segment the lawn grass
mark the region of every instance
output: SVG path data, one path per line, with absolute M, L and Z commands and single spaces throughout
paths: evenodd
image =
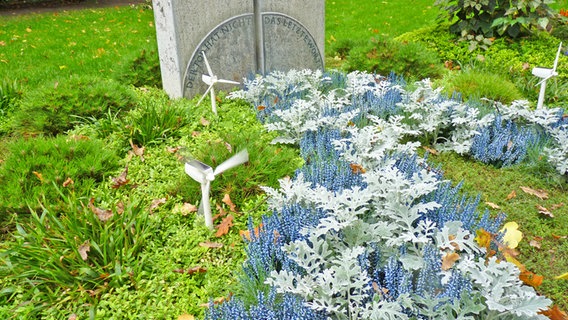
M 47 83 L 57 85 L 58 80 L 75 75 L 89 75 L 105 78 L 117 78 L 117 71 L 145 49 L 156 49 L 156 42 L 152 11 L 138 7 L 120 7 L 13 17 L 0 17 L 0 79 L 19 81 L 25 91 Z M 430 159 L 442 163 L 447 178 L 456 182 L 464 180 L 464 191 L 474 195 L 481 191 L 483 207 L 485 202 L 496 203 L 508 216 L 508 220 L 518 222 L 525 237 L 519 248 L 519 259 L 532 271 L 546 277 L 539 291 L 553 299 L 564 310 L 568 310 L 568 281 L 552 279 L 568 270 L 568 187 L 566 183 L 542 174 L 534 168 L 513 167 L 508 169 L 497 169 L 451 154 L 443 154 Z M 121 301 L 128 301 L 128 305 L 133 306 L 140 300 L 158 299 L 161 314 L 166 316 L 171 305 L 170 316 L 177 316 L 182 313 L 202 314 L 203 310 L 198 304 L 227 293 L 235 288 L 235 268 L 244 257 L 238 229 L 246 229 L 246 218 L 242 216 L 230 237 L 219 240 L 211 233 L 196 226 L 194 218 L 176 215 L 168 220 L 161 232 L 165 240 L 161 243 L 154 243 L 147 254 L 156 260 L 157 269 L 163 268 L 164 272 L 144 279 L 137 288 L 129 287 L 107 292 L 101 298 L 101 312 L 109 314 L 118 312 Z M 439 12 L 431 0 L 393 0 L 380 2 L 370 1 L 327 0 L 326 5 L 326 53 L 336 43 L 344 41 L 365 42 L 374 35 L 395 36 L 432 23 Z M 218 270 L 206 276 L 190 277 L 174 272 L 174 268 L 189 267 L 202 263 Z M 199 242 L 220 241 L 226 247 L 218 251 L 184 247 L 188 239 Z M 521 191 L 520 186 L 547 190 L 550 198 L 542 201 Z M 548 207 L 561 203 L 566 204 L 556 210 L 554 218 L 543 217 L 536 209 L 536 204 Z M 251 199 L 242 211 L 259 213 L 262 209 L 261 200 Z M 557 1 L 554 8 L 568 8 L 568 1 Z M 518 196 L 509 200 L 505 199 L 514 190 Z M 0 141 L 0 165 L 4 156 Z M 541 248 L 530 244 L 531 239 L 537 241 Z M 157 148 L 149 150 L 149 154 L 161 152 Z M 191 292 L 197 283 L 201 291 Z M 152 169 L 144 166 L 140 171 Z M 138 305 L 136 311 L 145 307 Z

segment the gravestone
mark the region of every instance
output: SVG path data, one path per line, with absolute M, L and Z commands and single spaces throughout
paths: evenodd
M 171 98 L 185 97 L 190 98 L 197 94 L 203 94 L 208 86 L 201 81 L 201 74 L 207 74 L 202 52 L 206 55 L 213 71 L 219 78 L 241 82 L 243 78 L 257 73 L 264 74 L 271 71 L 287 71 L 291 69 L 323 69 L 325 0 L 212 0 L 208 1 L 196 0 L 153 0 L 154 12 L 163 85 L 166 92 Z M 215 89 L 231 90 L 230 84 Z

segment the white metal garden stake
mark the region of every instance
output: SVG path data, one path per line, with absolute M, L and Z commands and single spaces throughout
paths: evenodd
M 215 115 L 217 115 L 216 102 L 214 90 L 214 85 L 217 83 L 222 83 L 239 85 L 240 83 L 235 81 L 220 79 L 213 73 L 206 56 L 204 52 L 202 51 L 203 58 L 209 75 L 202 74 L 202 81 L 206 83 L 209 87 L 198 102 L 197 105 L 199 105 L 207 94 L 209 91 L 210 93 L 212 107 L 212 110 Z
M 247 150 L 241 151 L 222 163 L 214 169 L 206 164 L 197 160 L 192 160 L 185 163 L 185 172 L 193 179 L 201 184 L 202 196 L 202 200 L 200 206 L 200 212 L 203 212 L 206 226 L 212 229 L 213 227 L 213 223 L 209 199 L 210 187 L 211 181 L 215 180 L 215 176 L 223 172 L 248 161 L 249 157 Z
M 558 48 L 557 54 L 555 59 L 554 64 L 552 69 L 539 67 L 532 68 L 532 73 L 533 75 L 542 79 L 537 85 L 541 85 L 537 104 L 537 108 L 541 108 L 543 107 L 546 88 L 546 81 L 552 77 L 559 75 L 556 71 L 561 50 L 562 46 L 562 41 Z

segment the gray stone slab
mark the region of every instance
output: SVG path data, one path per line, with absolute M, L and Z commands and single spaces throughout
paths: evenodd
M 275 70 L 286 71 L 290 69 L 318 68 L 323 70 L 324 36 L 324 0 L 291 0 L 287 1 L 275 0 L 222 0 L 208 1 L 186 0 L 153 0 L 162 76 L 165 91 L 173 98 L 184 96 L 190 98 L 205 91 L 207 87 L 201 80 L 201 74 L 207 74 L 201 51 L 205 52 L 215 75 L 221 79 L 240 81 L 251 74 Z M 229 90 L 233 87 L 218 85 L 217 89 Z

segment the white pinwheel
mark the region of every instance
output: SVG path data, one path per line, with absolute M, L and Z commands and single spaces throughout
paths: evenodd
M 248 161 L 249 157 L 247 150 L 246 149 L 236 154 L 222 163 L 214 169 L 208 165 L 198 160 L 192 160 L 185 163 L 185 172 L 193 179 L 201 184 L 202 198 L 199 211 L 203 212 L 206 226 L 213 229 L 213 223 L 209 199 L 210 187 L 211 183 L 215 178 L 215 176 L 225 171 L 242 164 Z
M 212 107 L 212 110 L 215 115 L 217 115 L 216 103 L 214 87 L 215 84 L 220 83 L 239 85 L 241 84 L 235 81 L 220 79 L 213 73 L 204 51 L 202 51 L 203 58 L 207 69 L 208 75 L 202 74 L 202 81 L 208 85 L 209 87 L 198 102 L 197 105 L 201 103 L 209 91 L 210 93 Z
M 537 104 L 537 108 L 541 108 L 543 107 L 546 88 L 546 81 L 551 78 L 558 75 L 557 70 L 556 72 L 557 67 L 562 46 L 562 41 L 558 48 L 557 54 L 554 63 L 552 70 L 551 68 L 536 67 L 531 70 L 533 75 L 542 79 L 537 85 L 541 85 Z

